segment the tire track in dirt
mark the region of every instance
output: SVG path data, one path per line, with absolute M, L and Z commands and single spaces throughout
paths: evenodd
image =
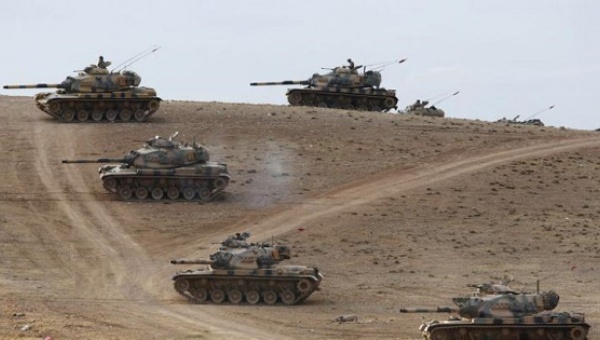
M 406 191 L 450 180 L 456 177 L 474 173 L 490 167 L 525 158 L 547 156 L 552 154 L 584 148 L 600 146 L 600 139 L 594 137 L 557 141 L 487 154 L 473 157 L 434 164 L 426 164 L 421 167 L 402 172 L 391 170 L 374 177 L 354 182 L 340 187 L 322 196 L 274 214 L 269 217 L 255 221 L 244 220 L 227 229 L 232 231 L 235 227 L 250 231 L 256 239 L 270 240 L 271 236 L 281 235 L 299 228 L 325 216 L 342 212 L 357 206 Z M 256 222 L 258 226 L 254 228 L 246 227 Z
M 77 261 L 71 261 L 72 272 L 79 287 L 104 287 L 84 294 L 88 299 L 113 299 L 119 300 L 119 309 L 126 309 L 130 315 L 137 316 L 135 327 L 142 327 L 147 330 L 159 329 L 168 334 L 185 334 L 191 331 L 209 335 L 213 338 L 243 338 L 269 339 L 275 337 L 269 332 L 227 321 L 226 312 L 216 315 L 196 309 L 183 308 L 169 305 L 155 297 L 149 290 L 152 273 L 160 272 L 159 267 L 153 263 L 148 255 L 128 234 L 114 217 L 120 214 L 107 210 L 106 206 L 96 201 L 81 173 L 76 167 L 65 166 L 63 172 L 71 190 L 84 193 L 79 200 L 70 200 L 61 189 L 61 185 L 51 165 L 63 159 L 73 157 L 76 140 L 69 125 L 59 125 L 51 132 L 40 123 L 34 127 L 34 142 L 37 153 L 35 167 L 46 190 L 58 198 L 57 205 L 70 221 L 75 230 L 70 239 L 63 242 L 74 243 L 88 251 L 76 255 Z M 46 151 L 56 146 L 61 151 L 50 154 Z

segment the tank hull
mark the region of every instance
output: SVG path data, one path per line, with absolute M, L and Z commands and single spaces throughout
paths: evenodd
M 56 119 L 63 122 L 98 122 L 107 121 L 114 122 L 118 121 L 123 122 L 143 122 L 148 120 L 159 108 L 161 99 L 156 97 L 156 93 L 153 89 L 144 87 L 138 87 L 123 91 L 119 91 L 107 93 L 62 93 L 58 92 L 42 93 L 37 94 L 34 98 L 36 104 L 39 109 Z
M 140 200 L 184 200 L 191 201 L 195 200 L 210 201 L 228 186 L 230 177 L 224 164 L 212 162 L 205 163 L 169 169 L 142 169 L 133 167 L 109 165 L 100 167 L 99 172 L 104 188 L 109 192 L 117 195 L 118 199 L 125 200 L 135 199 Z
M 317 269 L 303 266 L 279 266 L 274 268 L 260 269 L 240 269 L 222 270 L 210 268 L 203 270 L 180 272 L 173 277 L 175 290 L 181 295 L 193 303 L 229 303 L 236 304 L 240 303 L 255 304 L 263 303 L 271 305 L 276 304 L 292 305 L 302 302 L 318 289 L 322 276 Z
M 395 91 L 368 87 L 360 87 L 356 88 L 350 87 L 314 87 L 316 88 L 292 89 L 288 89 L 286 96 L 290 105 L 295 106 L 326 107 L 353 110 L 386 112 L 397 107 L 398 98 L 395 95 Z
M 423 340 L 460 340 L 464 339 L 475 340 L 521 340 L 525 339 L 532 340 L 586 340 L 590 327 L 584 320 L 584 315 L 577 313 L 555 312 L 549 312 L 517 318 L 482 318 L 441 321 L 433 321 L 425 323 L 421 326 Z
M 438 117 L 442 117 L 446 116 L 444 111 L 440 109 L 424 108 L 417 108 L 419 109 L 405 111 L 407 114 L 411 114 L 421 116 Z

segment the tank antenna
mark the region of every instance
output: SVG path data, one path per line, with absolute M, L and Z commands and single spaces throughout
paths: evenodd
M 115 67 L 111 72 L 119 72 L 125 69 L 138 61 L 155 52 L 161 48 L 161 46 L 160 46 L 155 45 L 131 57 Z
M 552 105 L 547 108 L 541 110 L 533 114 L 525 119 L 525 120 L 529 120 L 542 113 L 549 110 L 553 109 L 555 106 L 556 105 Z
M 373 70 L 376 71 L 381 71 L 387 67 L 394 64 L 400 64 L 404 63 L 407 59 L 408 58 L 404 58 L 402 59 L 385 62 L 377 63 L 365 66 L 371 66 L 380 65 L 371 69 Z
M 444 97 L 441 99 L 432 104 L 432 106 L 433 106 L 443 101 L 460 93 L 460 91 L 458 91 L 454 92 L 454 93 Z
M 425 99 L 426 101 L 430 101 L 434 99 L 441 98 L 439 97 L 445 96 L 449 94 L 448 92 L 442 92 L 444 93 L 440 93 L 433 96 Z

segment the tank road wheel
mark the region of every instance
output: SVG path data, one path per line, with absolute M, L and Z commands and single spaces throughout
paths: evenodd
M 309 94 L 305 94 L 303 95 L 302 104 L 306 106 L 316 106 L 316 98 L 315 94 L 311 93 Z
M 114 122 L 117 118 L 118 116 L 118 112 L 115 110 L 111 109 L 106 112 L 106 117 L 110 122 Z
M 182 190 L 183 197 L 187 200 L 193 200 L 196 194 L 195 190 L 191 187 L 187 187 Z
M 237 289 L 234 289 L 229 291 L 227 296 L 229 301 L 234 304 L 238 304 L 242 301 L 243 295 L 241 291 Z
M 164 191 L 160 188 L 156 187 L 157 188 L 153 188 L 151 192 L 151 195 L 154 200 L 160 200 L 162 199 L 164 195 Z
M 122 200 L 128 200 L 132 198 L 133 193 L 130 187 L 124 186 L 125 187 L 121 187 L 118 192 L 119 196 Z
M 380 107 L 376 105 L 372 105 L 370 108 L 370 111 L 380 112 L 382 111 L 381 107 Z
M 384 107 L 388 110 L 393 109 L 395 106 L 395 100 L 392 98 L 386 98 L 384 101 Z
M 293 92 L 288 95 L 288 100 L 289 104 L 293 106 L 297 106 L 301 105 L 302 101 L 302 94 L 298 92 Z
M 172 200 L 175 200 L 179 198 L 180 193 L 178 189 L 174 187 L 169 187 L 167 190 L 167 197 Z
M 294 303 L 295 299 L 296 298 L 294 293 L 291 291 L 287 290 L 280 293 L 280 297 L 282 302 L 287 305 L 290 305 Z
M 208 294 L 206 289 L 202 287 L 198 288 L 197 288 L 192 291 L 192 295 L 195 301 L 201 303 L 206 301 L 208 297 Z
M 76 115 L 74 110 L 69 109 L 64 111 L 62 116 L 62 120 L 66 122 L 72 122 L 75 118 Z
M 322 108 L 327 108 L 328 106 L 326 102 L 324 97 L 320 96 L 319 95 L 316 99 L 316 106 Z
M 60 112 L 61 108 L 60 104 L 57 102 L 53 102 L 48 105 L 48 111 L 53 114 L 57 115 Z
M 139 122 L 142 122 L 146 120 L 146 114 L 144 110 L 139 109 L 134 112 L 134 119 Z
M 276 303 L 277 299 L 277 295 L 274 291 L 270 290 L 263 292 L 263 301 L 267 304 L 272 305 Z
M 117 181 L 113 178 L 107 178 L 103 180 L 103 185 L 106 190 L 111 192 L 115 190 L 117 186 Z
M 79 110 L 77 113 L 76 117 L 79 122 L 84 122 L 88 120 L 89 118 L 89 112 L 85 110 Z
M 129 110 L 122 110 L 119 114 L 120 119 L 124 122 L 126 122 L 130 121 L 133 115 L 133 112 Z
M 251 290 L 247 292 L 246 293 L 246 297 L 245 295 L 246 301 L 250 304 L 256 304 L 259 302 L 260 298 L 260 294 L 255 290 Z
M 579 326 L 574 326 L 570 331 L 570 339 L 577 340 L 584 340 L 586 332 L 584 328 Z
M 210 190 L 206 188 L 203 188 L 199 190 L 198 195 L 201 201 L 209 201 L 212 196 L 212 194 Z
M 227 184 L 227 180 L 224 178 L 218 178 L 216 179 L 215 179 L 214 183 L 213 183 L 216 190 L 222 190 Z
M 332 103 L 328 104 L 328 107 L 336 109 L 338 109 L 342 108 L 341 102 L 340 104 L 337 100 L 337 99 L 334 98 L 331 102 Z
M 445 330 L 441 329 L 442 330 L 434 330 L 431 332 L 431 336 L 430 339 L 433 340 L 449 340 L 454 339 L 449 336 L 449 334 L 447 334 L 446 335 Z
M 313 284 L 309 279 L 301 279 L 297 284 L 297 288 L 298 290 L 301 294 L 305 294 L 311 291 Z
M 210 291 L 210 295 L 211 301 L 218 304 L 223 302 L 225 298 L 225 293 L 220 289 L 215 289 Z
M 149 193 L 147 188 L 143 187 L 137 187 L 135 191 L 135 195 L 138 200 L 144 200 L 148 197 Z
M 98 122 L 102 120 L 103 118 L 103 112 L 100 110 L 94 110 L 91 115 L 92 120 L 96 122 Z
M 156 111 L 159 107 L 159 101 L 157 100 L 151 100 L 148 104 L 148 109 L 152 112 Z
M 342 104 L 342 108 L 348 110 L 355 110 L 355 106 L 350 102 L 348 103 L 344 103 Z
M 363 104 L 359 104 L 356 108 L 356 110 L 363 111 L 368 111 L 368 109 L 367 105 Z
M 174 284 L 176 290 L 180 292 L 184 292 L 188 290 L 190 286 L 189 281 L 186 279 L 182 277 L 181 277 L 177 279 Z

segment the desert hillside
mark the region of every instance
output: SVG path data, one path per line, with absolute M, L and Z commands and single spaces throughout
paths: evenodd
M 38 111 L 31 98 L 0 96 L 0 142 L 2 146 L 0 194 L 1 303 L 0 338 L 29 339 L 208 339 L 420 339 L 421 315 L 398 313 L 402 306 L 449 305 L 451 297 L 469 294 L 468 284 L 513 278 L 512 289 L 533 291 L 538 279 L 542 289 L 557 291 L 561 297 L 558 310 L 583 312 L 592 327 L 590 340 L 597 337 L 600 320 L 598 285 L 600 250 L 598 220 L 600 216 L 600 136 L 597 132 L 452 119 L 418 117 L 395 114 L 281 106 L 172 101 L 164 102 L 149 123 L 63 124 Z M 176 258 L 206 258 L 227 235 L 246 230 L 254 236 L 249 241 L 273 240 L 294 246 L 290 263 L 316 266 L 325 275 L 321 288 L 301 304 L 292 306 L 192 305 L 174 291 L 171 277 L 179 269 L 168 262 Z M 102 188 L 95 164 L 65 165 L 60 160 L 120 157 L 155 135 L 168 136 L 179 130 L 178 140 L 205 144 L 213 160 L 227 163 L 232 180 L 225 193 L 210 203 L 120 201 Z M 359 322 L 340 324 L 331 321 L 340 314 L 357 314 Z

